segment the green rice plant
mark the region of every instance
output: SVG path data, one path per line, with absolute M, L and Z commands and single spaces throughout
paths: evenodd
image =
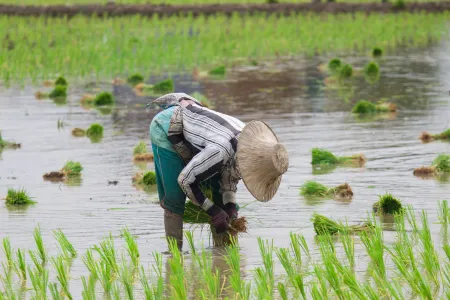
M 108 268 L 111 272 L 117 274 L 119 269 L 118 266 L 116 252 L 114 242 L 111 233 L 108 238 L 106 238 L 102 241 L 101 241 L 99 246 L 95 245 L 94 250 L 99 254 L 101 261 L 107 266 L 102 266 L 102 269 Z
M 170 289 L 169 294 L 171 299 L 179 299 L 177 300 L 187 299 L 187 289 L 185 276 L 185 272 L 183 266 L 183 258 L 178 247 L 177 243 L 175 239 L 168 239 L 169 245 L 169 250 L 173 256 L 168 260 L 170 272 L 169 280 L 170 284 Z
M 272 291 L 273 285 L 273 283 L 269 281 L 268 277 L 263 267 L 257 267 L 254 272 L 254 276 L 256 283 L 256 288 L 255 292 L 257 299 L 272 299 L 273 289 Z
M 147 146 L 145 141 L 141 141 L 134 147 L 133 151 L 133 155 L 139 154 L 143 154 L 148 152 L 147 150 Z
M 55 85 L 58 86 L 66 86 L 66 87 L 68 86 L 68 82 L 67 81 L 63 76 L 59 76 L 55 81 Z
M 330 152 L 328 150 L 317 148 L 313 148 L 312 151 L 312 164 L 315 165 L 323 164 L 326 165 L 338 164 L 339 163 L 339 159 Z
M 140 269 L 140 275 L 139 277 L 141 284 L 142 289 L 146 300 L 156 300 L 153 293 L 153 287 L 150 285 L 149 280 L 149 279 L 146 274 L 144 267 L 141 264 Z
M 246 283 L 246 282 L 242 277 L 240 266 L 240 258 L 239 247 L 237 244 L 236 238 L 230 244 L 226 246 L 225 250 L 226 252 L 225 259 L 230 269 L 230 274 L 229 276 L 230 284 L 233 290 L 241 299 L 245 300 L 250 299 L 251 288 L 250 283 Z
M 450 223 L 450 210 L 449 205 L 447 200 L 443 200 L 443 201 L 438 202 L 438 218 L 441 224 L 445 227 L 447 227 Z
M 73 299 L 71 294 L 69 290 L 69 268 L 67 264 L 66 263 L 66 258 L 62 256 L 57 256 L 56 258 L 54 257 L 50 258 L 53 265 L 56 270 L 57 275 L 57 279 L 62 289 L 63 295 L 69 299 Z
M 16 295 L 13 285 L 13 280 L 12 267 L 4 264 L 4 262 L 2 262 L 3 274 L 0 278 L 1 281 L 4 288 L 4 295 L 5 299 L 11 300 L 15 300 L 20 298 Z
M 373 209 L 376 213 L 383 214 L 391 214 L 402 213 L 404 209 L 402 204 L 400 200 L 394 197 L 391 194 L 387 193 L 386 194 L 379 196 L 379 201 L 377 202 L 373 205 Z
M 122 300 L 121 293 L 121 289 L 118 283 L 114 283 L 112 284 L 111 293 L 113 295 L 109 297 L 113 299 L 116 300 Z
M 94 136 L 103 136 L 103 132 L 104 130 L 103 126 L 97 123 L 92 123 L 86 131 L 86 135 L 89 137 Z
M 153 294 L 156 300 L 157 299 L 163 299 L 164 289 L 163 267 L 163 265 L 162 254 L 158 252 L 154 251 L 152 255 L 155 262 L 153 265 L 153 272 L 155 276 L 156 280 L 153 284 Z
M 408 222 L 412 229 L 412 231 L 416 233 L 419 232 L 419 228 L 417 222 L 414 209 L 411 205 L 407 205 L 406 209 L 404 210 L 405 214 L 404 214 Z
M 37 269 L 33 269 L 28 266 L 28 272 L 33 288 L 35 294 L 34 298 L 37 299 L 43 299 L 43 300 L 47 299 L 47 291 L 49 276 L 49 271 L 46 269 L 41 270 Z
M 340 234 L 346 234 L 372 230 L 374 227 L 370 220 L 360 224 L 348 226 L 341 223 L 343 222 L 337 222 L 326 217 L 325 216 L 314 213 L 311 220 L 313 223 L 314 229 L 317 235 L 322 235 L 327 234 L 331 235 Z
M 48 95 L 50 99 L 66 98 L 67 96 L 67 86 L 59 85 L 57 85 Z
M 135 86 L 140 83 L 144 82 L 144 78 L 141 74 L 137 73 L 135 73 L 128 77 L 127 81 L 130 85 Z
M 425 131 L 423 132 L 419 138 L 425 143 L 430 142 L 436 140 L 450 140 L 450 128 L 438 134 L 432 134 Z
M 343 65 L 342 61 L 338 58 L 334 58 L 330 60 L 328 64 L 328 70 L 333 74 L 337 74 L 342 66 Z
M 96 273 L 105 293 L 108 294 L 110 293 L 113 286 L 114 277 L 115 271 L 111 269 L 111 266 L 105 261 L 104 260 L 96 262 Z
M 405 0 L 395 0 L 392 5 L 394 9 L 401 10 L 405 9 L 406 5 L 406 4 Z
M 53 230 L 53 233 L 55 238 L 59 244 L 61 250 L 65 258 L 73 258 L 77 256 L 77 252 L 76 250 L 67 238 L 65 234 L 59 229 L 57 230 Z
M 121 266 L 119 270 L 119 277 L 122 284 L 124 288 L 125 294 L 129 300 L 133 300 L 134 298 L 133 274 L 134 273 L 129 270 L 131 269 L 128 265 L 124 257 L 122 257 L 122 262 Z
M 29 250 L 29 255 L 35 267 L 35 269 L 41 273 L 43 273 L 44 269 L 44 264 L 42 260 L 42 259 L 39 258 L 39 252 L 34 252 L 36 251 Z
M 361 114 L 372 114 L 377 112 L 376 105 L 368 101 L 364 100 L 359 100 L 355 105 L 352 110 L 352 113 Z
M 297 267 L 302 267 L 303 263 L 302 262 L 302 257 L 301 250 L 304 250 L 303 251 L 307 257 L 310 257 L 310 254 L 308 246 L 305 239 L 303 235 L 296 234 L 291 232 L 290 235 L 290 246 L 291 250 L 294 255 L 295 261 L 297 265 Z
M 3 252 L 6 258 L 7 265 L 10 267 L 12 267 L 14 263 L 13 256 L 13 251 L 11 246 L 10 241 L 8 237 L 6 237 L 2 239 Z
M 83 299 L 84 300 L 96 300 L 95 288 L 96 278 L 89 276 L 88 278 L 85 276 L 81 276 L 82 283 L 83 287 L 83 290 L 81 294 Z
M 95 97 L 93 101 L 93 105 L 98 107 L 101 106 L 111 106 L 115 104 L 115 101 L 113 96 L 112 93 L 108 92 L 102 92 L 98 94 Z
M 153 92 L 157 94 L 168 93 L 173 92 L 174 90 L 174 83 L 172 79 L 167 79 L 162 81 L 161 81 L 153 85 L 152 88 Z
M 344 234 L 341 236 L 341 240 L 343 247 L 345 253 L 351 270 L 353 270 L 355 266 L 355 255 L 354 242 L 354 238 L 352 235 L 348 234 Z
M 25 251 L 20 249 L 17 249 L 16 255 L 17 259 L 18 260 L 14 262 L 14 269 L 18 277 L 22 279 L 21 280 L 25 281 L 27 278 L 27 271 L 26 258 Z
M 359 235 L 369 256 L 371 260 L 371 268 L 370 266 L 371 271 L 376 273 L 382 280 L 387 280 L 386 269 L 384 258 L 384 250 L 385 248 L 383 238 L 383 232 L 382 228 L 379 223 L 375 223 L 374 230 L 372 230 L 370 235 L 366 232 L 361 232 Z
M 156 184 L 156 173 L 153 171 L 149 171 L 145 173 L 139 183 L 144 185 L 147 186 L 151 186 Z
M 337 186 L 333 188 L 329 188 L 317 182 L 313 181 L 306 181 L 300 188 L 300 193 L 305 196 L 322 197 L 326 198 L 329 197 L 346 198 L 350 198 L 354 195 L 350 187 L 347 183 Z
M 126 243 L 127 253 L 128 251 L 129 257 L 130 257 L 134 267 L 135 268 L 139 267 L 139 263 L 140 255 L 137 243 L 134 237 L 129 231 L 127 228 L 123 229 L 121 233 Z
M 365 75 L 370 76 L 378 76 L 380 71 L 378 64 L 375 62 L 370 62 L 365 66 L 364 71 Z
M 263 265 L 265 269 L 261 269 L 260 274 L 257 276 L 262 276 L 263 273 L 266 278 L 265 279 L 260 277 L 259 280 L 259 284 L 263 284 L 263 283 L 267 285 L 267 290 L 265 290 L 263 294 L 268 293 L 268 296 L 272 294 L 274 287 L 274 274 L 273 251 L 273 240 L 270 244 L 268 240 L 264 241 L 258 237 L 258 244 Z M 261 288 L 257 285 L 258 290 Z
M 82 260 L 84 264 L 90 273 L 90 277 L 97 279 L 98 279 L 97 266 L 94 256 L 93 251 L 90 249 L 88 249 L 85 254 L 82 258 Z
M 221 292 L 222 292 L 220 280 L 219 270 L 216 268 L 214 272 L 212 266 L 212 255 L 210 252 L 206 252 L 204 248 L 200 255 L 196 256 L 195 257 L 200 269 L 201 278 L 204 283 L 204 287 L 199 290 L 199 294 L 200 298 L 205 300 L 208 299 L 220 299 Z
M 419 237 L 421 242 L 422 250 L 421 255 L 423 265 L 428 275 L 433 281 L 437 285 L 439 285 L 440 266 L 438 253 L 436 252 L 428 223 L 427 215 L 423 210 L 421 216 L 422 225 L 422 229 L 419 233 Z
M 6 204 L 9 205 L 19 206 L 33 204 L 37 202 L 32 201 L 30 197 L 27 194 L 26 190 L 24 189 L 15 190 L 11 188 L 8 188 L 7 193 L 6 200 Z
M 291 284 L 296 290 L 296 291 L 301 293 L 303 299 L 307 299 L 306 294 L 304 280 L 302 272 L 297 272 L 293 264 L 295 261 L 289 253 L 289 249 L 285 248 L 279 248 L 274 250 L 283 267 L 287 275 Z
M 353 73 L 353 69 L 351 65 L 349 64 L 345 64 L 340 68 L 339 73 L 339 78 L 342 79 L 346 79 L 351 77 Z
M 41 232 L 39 224 L 34 230 L 33 234 L 34 238 L 38 251 L 39 256 L 43 264 L 44 263 L 47 261 L 47 251 L 46 251 L 42 237 L 42 233 Z
M 209 75 L 217 75 L 221 76 L 225 75 L 226 71 L 226 67 L 222 65 L 223 66 L 218 66 L 214 68 L 209 71 Z
M 381 57 L 383 55 L 383 51 L 382 49 L 378 47 L 374 47 L 372 51 L 372 56 L 375 57 Z
M 287 294 L 285 285 L 283 283 L 279 282 L 277 286 L 278 291 L 282 300 L 286 300 L 288 299 L 288 295 Z
M 58 289 L 57 283 L 51 283 L 49 284 L 49 288 L 52 298 L 52 300 L 64 300 L 64 296 L 62 296 L 60 291 Z
M 432 165 L 437 171 L 439 173 L 446 173 L 450 172 L 450 155 L 444 154 L 440 154 L 433 160 Z
M 62 171 L 66 176 L 76 176 L 81 175 L 81 171 L 83 170 L 81 163 L 73 161 L 69 161 L 63 166 Z
M 195 258 L 197 255 L 197 254 L 194 243 L 194 236 L 192 231 L 184 231 L 184 236 L 185 236 L 187 241 L 188 241 L 189 248 L 193 257 Z

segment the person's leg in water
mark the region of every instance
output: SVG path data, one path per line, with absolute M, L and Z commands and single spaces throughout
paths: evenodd
M 180 249 L 182 248 L 183 238 L 183 217 L 185 206 L 186 197 L 184 193 L 181 189 L 178 184 L 177 178 L 184 166 L 184 164 L 182 160 L 176 153 L 152 144 L 157 185 L 160 204 L 164 209 L 164 221 L 166 237 L 175 239 Z

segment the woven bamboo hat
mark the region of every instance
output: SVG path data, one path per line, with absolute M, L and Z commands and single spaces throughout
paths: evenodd
M 259 121 L 250 121 L 244 128 L 240 134 L 238 140 L 238 145 L 236 154 L 239 171 L 244 182 L 247 188 L 254 197 L 259 201 L 266 202 L 272 199 L 279 187 L 282 175 L 287 171 L 289 163 L 288 154 L 284 146 L 278 142 L 277 137 L 266 123 Z

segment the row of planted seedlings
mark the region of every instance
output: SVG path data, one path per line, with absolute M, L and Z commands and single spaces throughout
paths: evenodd
M 78 253 L 61 230 L 53 231 L 59 246 L 59 254 L 49 258 L 47 245 L 44 244 L 39 227 L 34 230 L 35 249 L 13 249 L 8 237 L 2 239 L 2 248 L 5 259 L 2 263 L 0 299 L 18 299 L 28 294 L 35 299 L 164 299 L 277 299 L 380 299 L 380 294 L 389 299 L 442 299 L 450 297 L 450 247 L 449 243 L 450 209 L 447 201 L 441 201 L 438 210 L 438 219 L 443 236 L 442 243 L 435 244 L 427 214 L 422 210 L 419 220 L 411 206 L 394 214 L 396 237 L 394 243 L 386 243 L 383 234 L 383 225 L 373 216 L 366 221 L 371 226 L 350 225 L 345 221 L 336 221 L 331 225 L 318 219 L 318 215 L 313 216 L 314 228 L 317 234 L 313 244 L 308 244 L 304 236 L 296 233 L 290 233 L 290 247 L 273 247 L 273 241 L 258 239 L 261 264 L 252 271 L 250 276 L 243 276 L 239 243 L 234 237 L 223 249 L 223 258 L 227 264 L 226 268 L 214 267 L 212 253 L 203 247 L 197 249 L 193 232 L 186 230 L 185 235 L 189 249 L 189 254 L 180 251 L 175 241 L 169 241 L 170 256 L 165 257 L 159 252 L 153 252 L 153 264 L 147 267 L 142 266 L 138 243 L 128 229 L 121 230 L 121 236 L 125 242 L 125 251 L 120 253 L 116 247 L 114 238 L 110 235 L 98 244 L 88 249 L 81 258 L 87 270 L 81 277 L 83 288 L 81 295 L 72 294 L 70 287 L 70 265 Z M 55 282 L 49 280 L 55 272 Z M 275 268 L 280 265 L 280 272 Z
M 0 17 L 0 28 L 8 28 L 0 38 L 1 42 L 0 61 L 9 61 L 2 68 L 0 75 L 4 82 L 21 82 L 24 86 L 30 78 L 36 83 L 53 77 L 57 74 L 69 74 L 77 78 L 93 78 L 102 79 L 137 71 L 152 70 L 153 75 L 180 70 L 191 71 L 197 67 L 209 69 L 218 64 L 246 64 L 305 54 L 312 55 L 330 53 L 329 44 L 333 43 L 333 52 L 353 50 L 364 52 L 368 50 L 367 45 L 381 45 L 389 50 L 402 45 L 416 46 L 427 45 L 432 41 L 437 41 L 446 36 L 448 12 L 437 14 L 424 13 L 404 14 L 367 15 L 363 13 L 336 15 L 301 14 L 281 17 L 262 14 L 244 17 L 236 13 L 231 16 L 219 15 L 212 17 L 169 17 L 165 18 L 136 16 L 112 18 L 76 16 L 70 19 L 37 17 L 28 18 L 16 17 Z M 361 35 L 361 28 L 365 29 Z

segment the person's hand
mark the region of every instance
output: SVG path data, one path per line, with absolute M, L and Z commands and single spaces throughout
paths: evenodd
M 231 220 L 234 220 L 238 218 L 238 212 L 236 203 L 227 203 L 225 206 L 225 212 L 227 213 Z
M 213 225 L 217 233 L 221 233 L 226 232 L 229 228 L 229 217 L 227 213 L 223 210 L 219 208 L 215 214 L 211 216 L 212 225 Z

